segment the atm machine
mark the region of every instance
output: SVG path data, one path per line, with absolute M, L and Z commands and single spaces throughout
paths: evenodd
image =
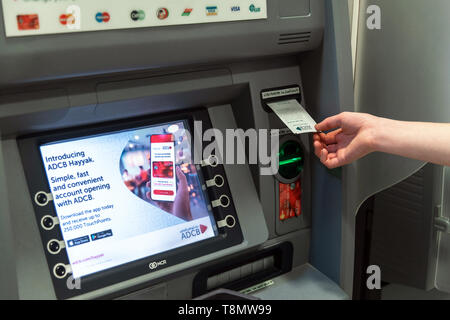
M 0 298 L 12 299 L 195 299 L 219 289 L 227 289 L 263 299 L 347 299 L 352 297 L 354 230 L 354 211 L 348 203 L 346 179 L 352 168 L 337 172 L 325 170 L 311 152 L 311 135 L 293 135 L 267 104 L 291 99 L 303 105 L 317 121 L 353 106 L 353 97 L 348 10 L 346 0 L 295 0 L 159 1 L 80 0 L 55 2 L 2 0 L 0 8 L 0 263 Z M 269 163 L 261 157 L 262 149 L 279 157 L 279 171 L 267 175 Z M 259 157 L 254 158 L 256 140 Z

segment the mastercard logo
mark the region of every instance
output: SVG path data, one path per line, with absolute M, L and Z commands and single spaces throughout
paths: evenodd
M 75 20 L 76 20 L 75 16 L 71 14 L 61 14 L 59 18 L 59 22 L 63 25 L 68 25 L 75 24 Z
M 109 22 L 111 18 L 109 13 L 107 12 L 98 12 L 95 17 L 96 21 L 100 23 L 105 23 Z

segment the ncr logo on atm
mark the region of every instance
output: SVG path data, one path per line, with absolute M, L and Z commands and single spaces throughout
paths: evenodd
M 182 240 L 186 240 L 191 238 L 199 236 L 205 233 L 208 228 L 207 226 L 200 224 L 200 225 L 187 228 L 184 229 L 180 231 Z

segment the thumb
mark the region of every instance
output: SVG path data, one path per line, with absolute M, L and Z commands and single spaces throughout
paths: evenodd
M 185 174 L 184 174 L 179 166 L 177 166 L 176 169 L 176 173 L 179 183 L 179 187 L 181 187 L 182 188 L 187 186 L 187 180 Z
M 330 117 L 327 118 L 315 126 L 316 130 L 321 131 L 326 131 L 334 129 L 341 127 L 342 123 L 342 114 L 340 114 Z

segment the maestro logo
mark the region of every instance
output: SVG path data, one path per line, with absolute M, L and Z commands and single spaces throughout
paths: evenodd
M 208 228 L 207 226 L 200 224 L 200 225 L 187 228 L 180 231 L 181 237 L 182 240 L 186 240 L 191 238 L 199 236 L 205 233 Z
M 109 13 L 107 12 L 98 12 L 95 17 L 96 21 L 99 23 L 105 23 L 109 22 L 111 18 Z
M 167 18 L 168 18 L 169 14 L 169 12 L 167 8 L 164 8 L 162 7 L 157 10 L 157 15 L 158 19 L 163 20 Z
M 132 20 L 135 21 L 141 21 L 145 19 L 145 12 L 142 10 L 133 10 L 130 15 Z

